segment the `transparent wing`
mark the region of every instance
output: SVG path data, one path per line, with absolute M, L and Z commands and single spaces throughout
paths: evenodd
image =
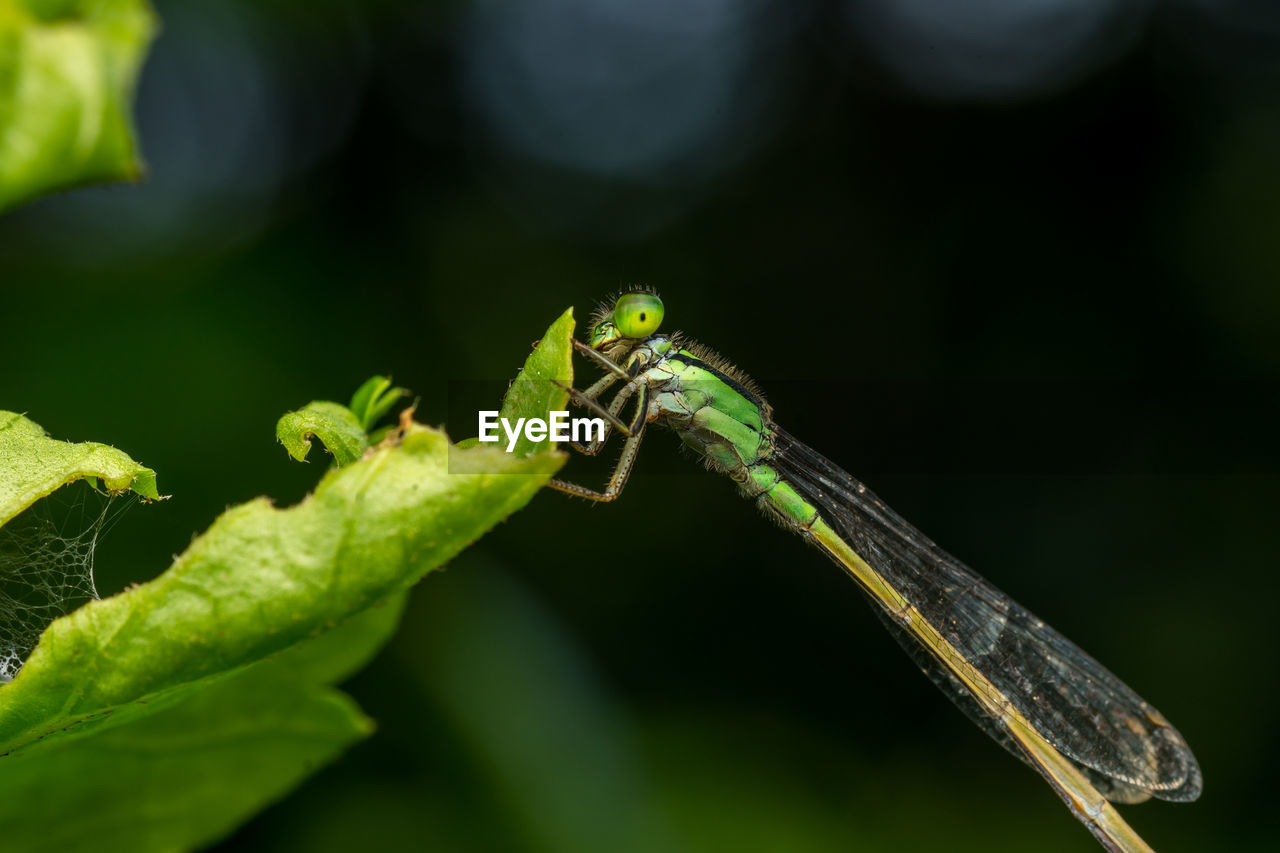
M 851 476 L 786 433 L 779 430 L 773 462 L 781 475 L 818 508 L 825 521 L 1001 693 L 995 700 L 1007 700 L 1058 751 L 1082 769 L 1102 794 L 1114 802 L 1139 802 L 1151 796 L 1176 802 L 1197 799 L 1203 786 L 1198 764 L 1182 737 L 1157 710 L 1081 649 L 929 540 Z M 903 625 L 876 606 L 887 627 L 930 677 L 976 723 L 1010 751 L 1027 760 L 995 718 L 991 717 L 958 678 Z

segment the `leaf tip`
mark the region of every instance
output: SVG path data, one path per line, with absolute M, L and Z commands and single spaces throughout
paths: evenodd
M 156 473 L 152 468 L 141 467 L 135 475 L 130 487 L 131 490 L 150 501 L 156 501 L 169 498 L 159 494 Z

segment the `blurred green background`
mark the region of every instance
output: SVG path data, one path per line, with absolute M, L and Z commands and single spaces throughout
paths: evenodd
M 170 502 L 131 509 L 99 550 L 99 586 L 105 594 L 154 576 L 227 506 L 265 493 L 284 505 L 300 499 L 324 469 L 290 463 L 272 435 L 277 416 L 314 398 L 341 400 L 377 371 L 420 394 L 420 419 L 474 435 L 475 410 L 447 405 L 460 380 L 508 380 L 547 325 L 571 304 L 583 321 L 597 300 L 627 283 L 654 284 L 666 298 L 668 322 L 730 356 L 763 385 L 785 427 L 859 476 L 918 527 L 1103 661 L 1176 723 L 1202 762 L 1206 792 L 1197 804 L 1128 806 L 1123 813 L 1157 850 L 1270 850 L 1278 717 L 1273 638 L 1280 457 L 1275 445 L 1280 367 L 1280 11 L 1273 4 L 1200 0 L 897 0 L 752 2 L 300 3 L 159 2 L 164 29 L 143 74 L 137 112 L 150 180 L 49 197 L 0 219 L 1 407 L 26 412 L 59 438 L 110 441 L 157 470 Z M 378 722 L 379 732 L 225 841 L 226 850 L 806 851 L 1098 849 L 1043 783 L 966 721 L 908 661 L 839 572 L 656 434 L 622 500 L 599 508 L 549 492 L 415 590 L 399 637 L 348 689 Z M 569 477 L 602 483 L 608 460 L 571 460 Z

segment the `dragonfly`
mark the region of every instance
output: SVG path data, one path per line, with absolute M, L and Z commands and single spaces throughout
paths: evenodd
M 1178 802 L 1195 801 L 1202 789 L 1201 771 L 1183 736 L 1156 709 L 1084 651 L 918 531 L 855 478 L 778 426 L 772 408 L 754 382 L 727 360 L 682 335 L 659 332 L 666 308 L 651 289 L 634 289 L 604 302 L 591 320 L 589 341 L 573 340 L 574 349 L 602 369 L 603 377 L 583 391 L 558 382 L 573 402 L 605 420 L 605 430 L 589 443 L 569 442 L 579 453 L 597 455 L 615 431 L 623 437 L 623 451 L 602 491 L 555 479 L 549 486 L 580 498 L 609 503 L 622 495 L 649 425 L 669 428 L 714 470 L 726 475 L 769 516 L 820 550 L 856 581 L 889 631 L 937 686 L 985 732 L 1040 773 L 1075 816 L 1108 851 L 1152 850 L 1111 805 L 1155 798 Z

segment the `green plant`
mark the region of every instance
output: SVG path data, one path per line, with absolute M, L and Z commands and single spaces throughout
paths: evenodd
M 377 376 L 358 391 L 349 408 L 319 401 L 281 418 L 277 433 L 294 458 L 305 459 L 313 435 L 333 453 L 335 463 L 311 495 L 295 506 L 277 509 L 264 497 L 227 510 L 158 578 L 106 599 L 96 600 L 50 623 L 13 682 L 0 688 L 0 817 L 7 850 L 168 850 L 189 848 L 222 836 L 351 744 L 369 735 L 374 724 L 334 685 L 368 661 L 395 630 L 407 588 L 529 500 L 564 462 L 561 453 L 509 454 L 490 447 L 453 448 L 444 433 L 405 418 L 378 443 L 370 443 L 368 430 L 403 392 Z M 154 473 L 112 447 L 54 441 L 22 415 L 0 412 L 0 525 L 61 487 L 85 478 L 98 478 L 106 490 L 159 498 Z M 564 313 L 525 364 L 523 376 L 571 379 L 572 311 Z M 538 417 L 566 401 L 550 382 L 540 394 L 509 393 L 503 412 Z
M 0 0 L 0 211 L 46 192 L 86 183 L 138 179 L 143 170 L 129 113 L 139 69 L 157 27 L 154 15 L 145 0 Z

